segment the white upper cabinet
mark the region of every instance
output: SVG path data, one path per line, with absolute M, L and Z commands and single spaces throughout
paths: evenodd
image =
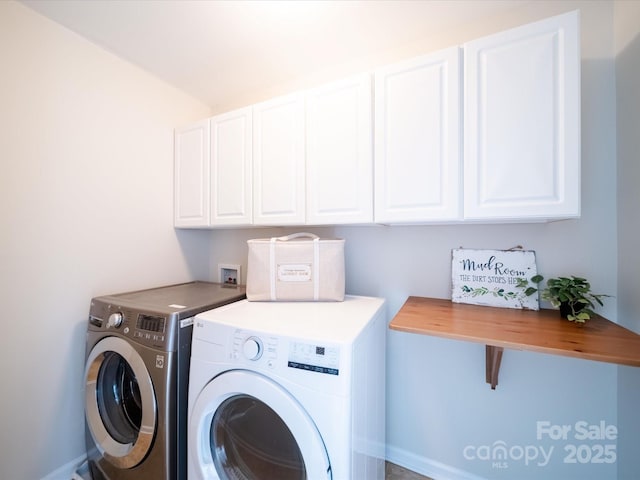
M 210 121 L 211 129 L 211 226 L 248 225 L 252 224 L 252 108 L 248 107 L 237 110 L 213 117 Z
M 305 205 L 304 100 L 303 93 L 277 98 L 253 106 L 253 222 L 258 225 L 301 225 L 305 223 Z
M 209 156 L 210 152 L 209 131 L 209 120 L 204 120 L 186 127 L 175 129 L 174 143 L 174 226 L 192 228 L 199 227 L 203 228 L 209 226 L 210 214 L 210 190 L 209 175 L 210 169 Z
M 579 19 L 578 12 L 573 12 L 469 42 L 464 46 L 465 70 L 464 214 L 466 219 L 519 221 L 577 217 L 580 213 L 580 82 Z
M 460 127 L 460 51 L 457 46 L 446 50 L 385 67 L 375 72 L 375 221 L 379 223 L 421 223 L 455 221 L 461 218 Z
M 191 228 L 258 225 L 397 224 L 457 223 L 462 221 L 492 223 L 533 222 L 580 217 L 580 59 L 579 12 L 575 11 L 475 40 L 465 44 L 375 70 L 374 89 L 368 73 L 295 94 L 280 97 L 205 120 L 175 131 L 175 227 Z
M 306 167 L 307 171 L 306 194 L 306 224 L 328 224 L 371 223 L 373 219 L 373 169 L 372 146 L 372 94 L 371 75 L 365 74 L 328 85 L 306 92 Z

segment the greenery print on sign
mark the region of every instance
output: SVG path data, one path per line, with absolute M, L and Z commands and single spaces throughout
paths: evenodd
M 538 295 L 533 295 L 536 290 L 530 286 L 530 281 L 535 283 L 538 277 L 535 260 L 535 252 L 522 250 L 492 250 L 452 249 L 452 302 L 511 308 L 539 310 Z

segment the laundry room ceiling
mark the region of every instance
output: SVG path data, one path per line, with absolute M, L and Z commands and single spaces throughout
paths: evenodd
M 298 78 L 321 77 L 318 72 L 328 71 L 364 58 L 374 52 L 396 49 L 442 32 L 492 16 L 502 15 L 525 4 L 531 4 L 531 0 L 495 0 L 297 1 L 146 0 L 23 0 L 22 3 L 120 57 L 138 66 L 207 104 L 215 112 L 232 103 L 235 98 L 251 98 L 252 92 L 273 90 Z

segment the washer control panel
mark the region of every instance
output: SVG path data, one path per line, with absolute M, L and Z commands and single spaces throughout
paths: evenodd
M 270 337 L 242 330 L 235 330 L 231 347 L 230 358 L 233 361 L 243 362 L 273 369 L 280 362 L 289 368 L 330 375 L 339 375 L 340 357 L 340 347 L 333 345 L 327 345 L 313 344 L 286 338 Z
M 339 375 L 339 348 L 334 346 L 327 346 L 298 342 L 291 342 L 289 348 L 288 367 L 326 374 L 333 375 Z
M 273 368 L 278 357 L 278 337 L 266 337 L 241 330 L 236 330 L 231 347 L 231 360 L 245 360 L 252 363 L 255 362 L 263 364 L 269 368 Z
M 253 336 L 244 340 L 242 349 L 245 358 L 249 360 L 254 361 L 259 360 L 262 355 L 263 351 L 263 347 L 262 342 L 258 337 Z

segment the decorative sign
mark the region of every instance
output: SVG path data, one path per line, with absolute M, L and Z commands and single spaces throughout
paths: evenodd
M 534 251 L 516 250 L 490 250 L 452 249 L 452 302 L 510 308 L 539 310 L 538 292 L 528 296 L 525 293 L 526 288 L 537 286 L 529 281 L 537 274 Z

